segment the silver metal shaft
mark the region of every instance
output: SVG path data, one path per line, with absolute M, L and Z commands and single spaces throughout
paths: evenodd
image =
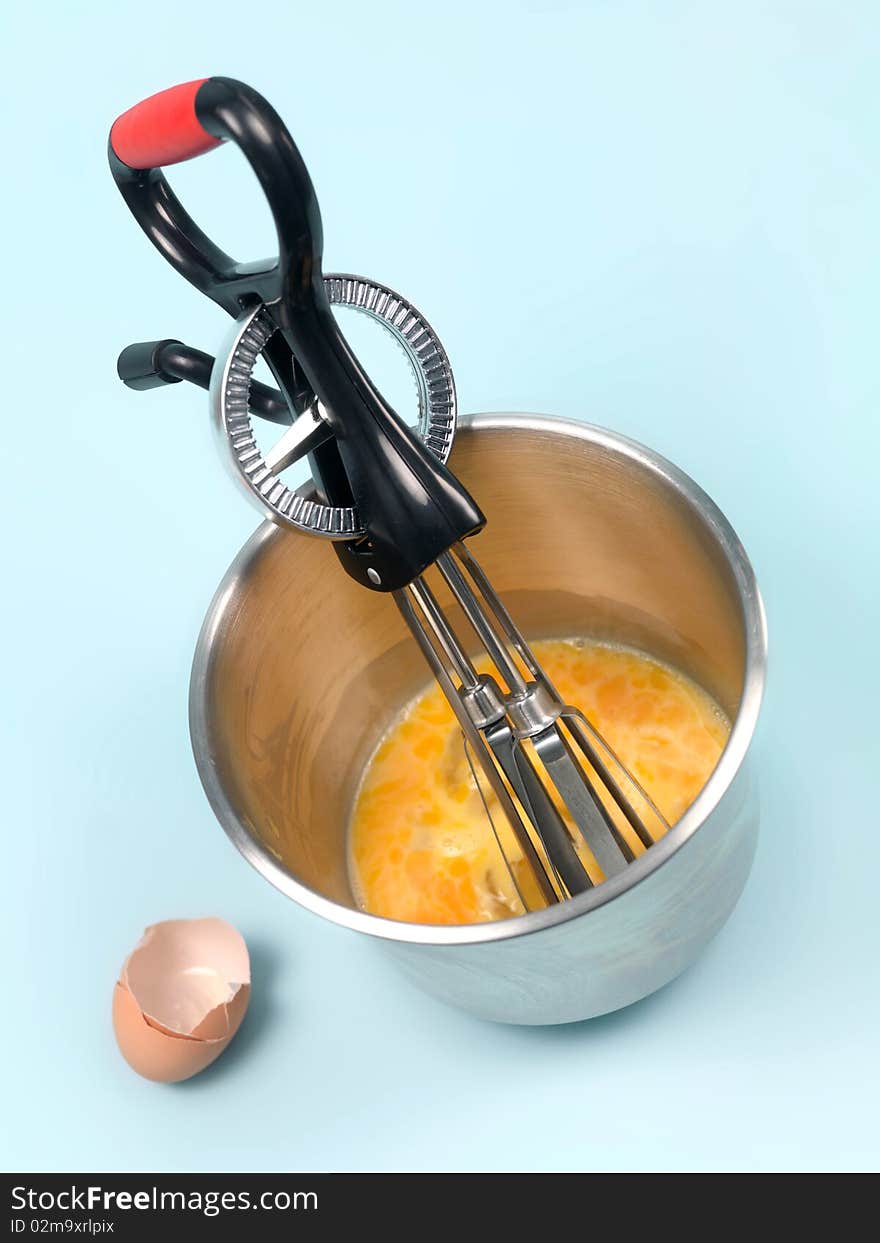
M 621 872 L 635 855 L 613 812 L 618 811 L 646 848 L 667 826 L 651 800 L 581 713 L 561 699 L 473 555 L 460 543 L 437 559 L 436 566 L 475 639 L 482 656 L 472 657 L 473 644 L 462 640 L 423 575 L 393 596 L 454 712 L 463 733 L 467 759 L 499 847 L 521 901 L 525 899 L 486 800 L 477 772 L 483 772 L 535 882 L 544 905 L 584 891 L 593 885 L 558 802 L 606 878 Z M 480 671 L 488 663 L 492 672 Z
M 426 593 L 413 591 L 414 583 L 408 589 L 394 593 L 395 600 L 456 716 L 466 741 L 484 772 L 515 836 L 517 843 L 533 873 L 542 896 L 547 904 L 557 900 L 557 896 L 543 863 L 535 848 L 528 831 L 493 760 L 482 733 L 475 725 L 462 697 L 459 693 L 447 667 L 442 660 L 407 595 L 409 590 L 415 598 L 426 598 Z M 422 588 L 428 587 L 421 580 L 417 580 Z M 500 841 L 499 847 L 504 855 Z

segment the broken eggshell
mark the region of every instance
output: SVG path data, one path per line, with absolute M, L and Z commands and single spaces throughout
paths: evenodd
M 113 995 L 113 1025 L 119 1049 L 130 1066 L 144 1078 L 163 1083 L 180 1082 L 202 1071 L 224 1051 L 240 1026 L 248 1005 L 250 989 L 250 965 L 246 944 L 236 929 L 219 918 L 166 921 L 150 926 L 124 963 Z

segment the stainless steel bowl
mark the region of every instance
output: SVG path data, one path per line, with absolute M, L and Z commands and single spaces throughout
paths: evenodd
M 199 638 L 191 683 L 190 724 L 197 767 L 212 807 L 237 849 L 271 882 L 303 907 L 383 943 L 416 986 L 486 1019 L 542 1025 L 580 1020 L 625 1006 L 661 987 L 688 966 L 731 913 L 751 868 L 758 827 L 757 801 L 746 761 L 765 681 L 766 635 L 761 599 L 749 561 L 731 526 L 710 499 L 683 472 L 641 445 L 599 428 L 546 416 L 491 414 L 463 419 L 450 463 L 487 512 L 488 528 L 473 542 L 476 554 L 529 638 L 592 634 L 638 645 L 686 671 L 715 696 L 734 722 L 728 744 L 706 787 L 678 825 L 622 874 L 581 896 L 546 910 L 491 924 L 451 927 L 411 925 L 369 915 L 355 906 L 347 871 L 346 835 L 353 798 L 366 761 L 400 707 L 428 682 L 421 657 L 390 600 L 360 587 L 346 576 L 325 544 L 263 524 L 241 551 L 215 595 Z

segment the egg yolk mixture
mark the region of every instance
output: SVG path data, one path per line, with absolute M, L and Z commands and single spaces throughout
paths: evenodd
M 407 707 L 377 749 L 367 769 L 355 803 L 350 834 L 350 866 L 355 897 L 365 911 L 401 921 L 446 925 L 484 922 L 523 913 L 522 894 L 530 908 L 542 905 L 529 869 L 508 831 L 502 838 L 510 867 L 506 866 L 468 762 L 460 729 L 439 687 L 434 686 Z M 554 640 L 533 643 L 534 653 L 565 702 L 577 706 L 655 803 L 669 825 L 674 824 L 697 797 L 720 757 L 729 733 L 729 722 L 714 701 L 688 677 L 638 651 L 581 640 Z M 580 857 L 594 884 L 604 877 L 576 829 L 569 826 Z M 506 825 L 503 813 L 484 781 L 483 790 L 497 830 Z M 637 854 L 645 849 L 628 827 L 626 834 Z

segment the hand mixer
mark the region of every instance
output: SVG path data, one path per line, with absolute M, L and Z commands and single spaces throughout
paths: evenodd
M 551 904 L 587 890 L 593 883 L 583 863 L 584 845 L 603 878 L 614 876 L 668 827 L 652 801 L 582 714 L 562 701 L 466 544 L 486 523 L 477 504 L 446 466 L 455 429 L 455 386 L 447 356 L 431 327 L 409 302 L 385 286 L 360 277 L 322 274 L 322 224 L 313 186 L 298 149 L 277 114 L 256 91 L 232 79 L 214 77 L 177 86 L 145 100 L 118 118 L 110 132 L 109 159 L 118 188 L 146 235 L 177 270 L 236 319 L 227 349 L 216 359 L 172 339 L 130 345 L 119 357 L 119 376 L 131 388 L 144 389 L 187 380 L 209 390 L 215 428 L 230 472 L 265 515 L 280 526 L 331 540 L 344 570 L 367 589 L 391 594 L 456 716 L 473 780 L 524 909 Z M 279 257 L 262 263 L 237 264 L 198 228 L 170 187 L 160 168 L 205 153 L 228 139 L 242 150 L 266 195 L 277 233 Z M 340 331 L 332 306 L 352 306 L 382 323 L 404 347 L 419 384 L 418 428 L 407 427 L 372 383 Z M 250 416 L 285 425 L 272 450 L 260 452 Z M 307 485 L 287 486 L 283 472 L 307 458 L 313 479 Z M 279 389 L 254 381 L 254 366 L 262 355 Z M 452 596 L 456 621 L 442 605 L 435 586 Z M 525 863 L 530 885 L 513 861 Z

